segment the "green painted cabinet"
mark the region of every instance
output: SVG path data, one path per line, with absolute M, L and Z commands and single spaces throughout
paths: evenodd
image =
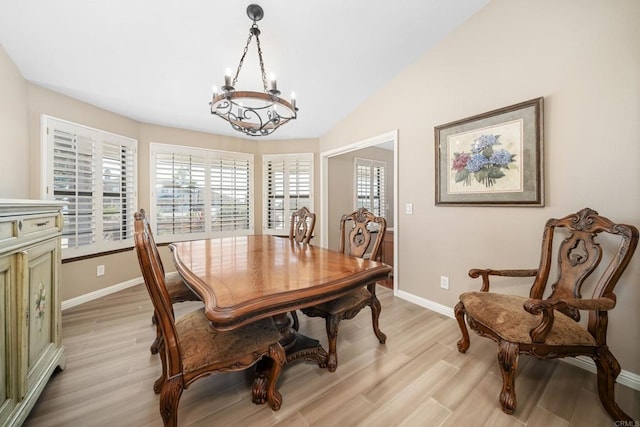
M 0 200 L 0 320 L 0 357 L 0 425 L 22 425 L 55 369 L 64 367 L 64 348 L 61 341 L 61 303 L 59 290 L 61 255 L 61 233 L 63 224 L 62 205 L 56 202 L 25 200 Z

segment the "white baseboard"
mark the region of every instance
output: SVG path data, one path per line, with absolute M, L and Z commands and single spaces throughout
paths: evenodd
M 142 277 L 140 277 L 105 288 L 67 300 L 62 301 L 61 306 L 62 311 L 76 306 L 99 298 L 136 285 L 143 283 Z
M 455 318 L 454 309 L 452 308 L 406 292 L 398 290 L 397 295 L 398 297 L 448 317 Z M 640 391 L 640 375 L 622 369 L 616 381 L 621 384 L 636 390 Z M 560 359 L 565 362 L 588 371 L 592 373 L 596 373 L 596 366 L 591 358 L 584 356 L 570 357 Z
M 403 299 L 443 315 L 453 318 L 455 317 L 453 308 L 443 305 L 434 302 L 429 300 L 406 292 L 398 289 L 397 296 Z

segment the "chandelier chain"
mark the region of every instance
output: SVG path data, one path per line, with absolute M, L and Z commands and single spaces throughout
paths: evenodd
M 250 34 L 248 38 L 245 46 L 234 77 L 232 82 L 232 86 L 236 86 L 239 74 L 243 64 L 246 54 L 247 54 L 249 45 L 254 34 L 250 32 Z
M 250 30 L 250 34 L 248 38 L 245 46 L 234 77 L 232 82 L 232 86 L 236 86 L 239 74 L 244 62 L 250 44 L 252 39 L 255 35 L 258 52 L 261 75 L 263 86 L 264 92 L 267 93 L 267 81 L 264 64 L 260 42 L 259 37 L 259 30 L 257 24 L 254 23 Z
M 262 77 L 263 87 L 266 94 L 267 92 L 267 80 L 265 70 L 262 53 L 259 37 L 256 33 L 256 44 L 257 44 L 259 60 Z

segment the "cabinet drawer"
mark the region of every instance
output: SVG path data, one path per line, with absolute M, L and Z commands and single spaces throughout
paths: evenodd
M 55 214 L 50 216 L 46 216 L 33 218 L 26 218 L 22 220 L 22 228 L 21 232 L 24 237 L 28 236 L 34 233 L 40 233 L 49 230 L 57 230 L 56 222 L 56 218 Z
M 4 222 L 0 222 L 0 242 L 7 241 L 5 240 L 13 239 L 17 238 L 17 232 L 16 221 L 6 221 Z

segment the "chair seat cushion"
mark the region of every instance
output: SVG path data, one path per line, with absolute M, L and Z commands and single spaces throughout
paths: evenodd
M 182 352 L 183 372 L 190 372 L 204 366 L 219 365 L 233 366 L 243 354 L 250 358 L 262 353 L 272 344 L 279 340 L 280 335 L 271 318 L 263 319 L 242 327 L 229 331 L 216 331 L 211 325 L 204 312 L 204 308 L 200 308 L 185 315 L 176 321 L 176 330 Z
M 197 294 L 196 294 L 189 288 L 178 274 L 167 274 L 165 277 L 165 285 L 169 294 L 172 303 L 182 302 L 189 301 L 199 301 L 200 299 Z
M 523 305 L 529 298 L 515 295 L 508 295 L 486 292 L 469 292 L 460 295 L 460 300 L 464 305 L 468 316 L 495 332 L 503 340 L 515 343 L 524 343 L 531 344 L 532 342 L 529 332 L 540 323 L 542 315 L 534 315 L 524 310 Z M 545 341 L 546 345 L 580 345 L 595 346 L 595 340 L 591 334 L 578 323 L 560 312 L 554 311 L 554 323 Z
M 371 294 L 366 287 L 362 287 L 355 290 L 346 295 L 324 303 L 313 306 L 314 311 L 318 312 L 323 312 L 331 315 L 335 315 L 354 308 L 355 306 L 363 305 L 371 299 Z

